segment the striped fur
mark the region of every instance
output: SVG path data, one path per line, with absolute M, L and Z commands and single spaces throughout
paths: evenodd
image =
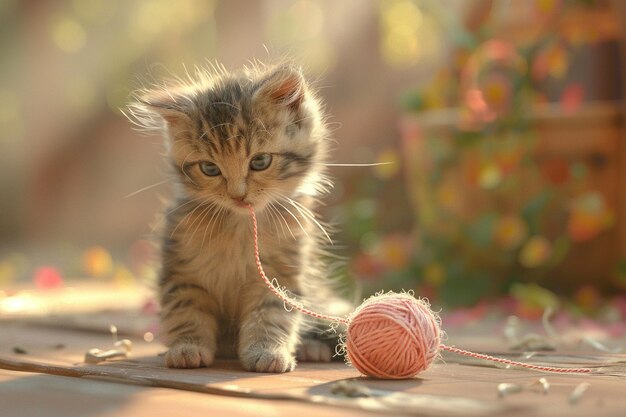
M 254 266 L 251 223 L 247 211 L 238 201 L 254 205 L 259 218 L 261 258 L 267 273 L 299 298 L 320 308 L 330 295 L 325 284 L 326 269 L 322 259 L 325 233 L 313 214 L 316 198 L 331 186 L 323 171 L 328 143 L 326 126 L 320 102 L 298 68 L 288 65 L 273 66 L 257 65 L 234 74 L 221 69 L 200 70 L 187 81 L 179 80 L 172 87 L 140 90 L 136 102 L 128 107 L 130 119 L 141 128 L 163 130 L 167 139 L 168 158 L 177 179 L 175 200 L 167 210 L 162 242 L 162 268 L 159 286 L 163 337 L 169 348 L 165 361 L 169 367 L 190 368 L 210 365 L 216 355 L 238 356 L 245 369 L 264 372 L 284 372 L 294 369 L 296 351 L 308 326 L 299 313 L 291 312 L 264 287 Z M 299 351 L 305 359 L 330 360 L 330 348 L 312 341 Z M 264 153 L 272 154 L 272 162 L 266 170 L 256 171 L 250 168 L 251 158 Z M 219 166 L 220 175 L 208 176 L 200 169 L 203 160 Z

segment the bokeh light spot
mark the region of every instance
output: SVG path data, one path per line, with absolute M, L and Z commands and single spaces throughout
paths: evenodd
M 514 215 L 507 215 L 498 219 L 494 228 L 494 235 L 493 237 L 497 244 L 505 249 L 512 249 L 518 247 L 528 234 L 528 227 L 521 217 Z
M 384 179 L 388 179 L 394 177 L 398 172 L 400 167 L 399 161 L 399 157 L 397 151 L 393 148 L 388 148 L 380 153 L 377 158 L 376 162 L 383 165 L 374 166 L 374 170 L 375 174 L 378 178 Z
M 87 37 L 84 27 L 75 20 L 66 16 L 60 18 L 53 22 L 50 28 L 50 35 L 56 46 L 66 53 L 77 53 L 86 45 Z
M 60 272 L 57 268 L 49 266 L 39 267 L 35 272 L 34 277 L 34 281 L 36 288 L 44 290 L 47 289 L 52 289 L 61 287 L 63 284 L 63 280 L 62 276 Z
M 532 236 L 522 248 L 520 252 L 519 259 L 520 263 L 525 267 L 530 268 L 538 267 L 545 264 L 550 258 L 552 254 L 552 245 L 548 239 L 542 236 Z
M 399 67 L 411 66 L 421 59 L 436 53 L 440 50 L 440 39 L 438 26 L 433 16 L 424 14 L 415 2 L 410 0 L 381 1 L 381 51 L 384 59 L 391 65 Z
M 83 263 L 85 271 L 91 276 L 98 277 L 102 277 L 111 273 L 113 266 L 112 258 L 107 250 L 100 246 L 94 246 L 85 251 L 83 257 Z
M 134 274 L 130 270 L 123 266 L 117 266 L 114 271 L 112 279 L 115 285 L 122 287 L 127 287 L 135 285 L 136 281 Z

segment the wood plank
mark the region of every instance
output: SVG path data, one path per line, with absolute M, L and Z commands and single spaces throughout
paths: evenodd
M 160 344 L 134 340 L 133 353 L 131 358 L 94 365 L 82 364 L 82 356 L 87 349 L 94 347 L 107 348 L 112 343 L 110 335 L 27 325 L 19 323 L 4 323 L 0 338 L 0 368 L 28 371 L 22 375 L 37 375 L 43 373 L 72 376 L 97 392 L 99 388 L 94 379 L 150 387 L 154 389 L 171 388 L 182 391 L 202 392 L 208 401 L 218 394 L 221 399 L 215 407 L 231 407 L 229 415 L 243 415 L 261 400 L 268 401 L 268 407 L 279 402 L 292 411 L 294 415 L 326 414 L 332 412 L 336 415 L 353 415 L 355 411 L 384 415 L 481 416 L 485 415 L 542 416 L 554 415 L 556 406 L 569 416 L 602 416 L 619 415 L 626 405 L 623 393 L 626 388 L 626 379 L 596 375 L 549 375 L 523 370 L 492 368 L 449 355 L 414 379 L 399 381 L 382 381 L 359 376 L 357 372 L 341 363 L 319 364 L 301 363 L 294 372 L 283 374 L 252 373 L 242 370 L 237 361 L 219 361 L 210 368 L 191 370 L 174 370 L 165 368 L 159 354 L 164 348 Z M 496 385 L 503 382 L 523 384 L 523 392 L 499 398 Z M 583 382 L 589 383 L 590 387 L 577 405 L 568 405 L 568 398 L 573 389 Z M 528 387 L 543 376 L 552 384 L 549 393 L 542 396 Z M 0 399 L 15 387 L 16 374 L 12 373 L 6 384 L 0 383 Z M 626 355 L 605 355 L 614 363 L 615 369 L 625 375 L 621 368 Z M 501 343 L 495 338 L 483 338 L 482 343 L 497 352 Z M 582 355 L 570 357 L 585 364 L 604 356 L 595 354 L 589 358 Z M 128 401 L 142 401 L 148 394 L 126 387 L 134 393 Z M 45 398 L 33 387 L 30 395 L 34 398 Z M 14 346 L 22 348 L 27 354 L 11 353 Z M 551 356 L 545 356 L 539 361 L 550 364 Z M 61 350 L 52 348 L 62 342 L 65 347 Z M 364 396 L 352 398 L 355 392 Z
M 223 396 L 160 388 L 153 388 L 93 380 L 87 382 L 83 380 L 49 375 L 27 374 L 20 372 L 4 371 L 0 370 L 0 402 L 3 416 L 38 417 L 76 417 L 93 416 L 138 417 L 142 416 L 159 417 L 168 417 L 180 415 L 249 417 L 264 416 L 290 417 L 303 415 L 303 410 L 310 415 L 321 415 L 333 417 L 356 417 L 364 415 L 358 410 L 337 409 L 311 404 L 304 407 L 300 403 L 280 401 L 247 399 L 243 404 L 240 399 Z

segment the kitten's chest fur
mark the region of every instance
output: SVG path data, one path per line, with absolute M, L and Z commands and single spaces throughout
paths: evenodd
M 165 267 L 169 269 L 166 273 L 180 277 L 185 281 L 198 285 L 205 289 L 209 298 L 207 302 L 215 305 L 222 319 L 236 322 L 253 301 L 246 297 L 250 290 L 264 285 L 259 277 L 254 256 L 253 235 L 251 219 L 243 215 L 230 213 L 221 218 L 213 218 L 213 222 L 206 219 L 210 216 L 201 215 L 194 224 L 193 220 L 182 221 L 172 237 L 172 248 L 163 252 Z M 277 229 L 261 216 L 259 220 L 259 245 L 263 262 L 269 267 L 268 274 L 281 280 L 280 285 L 298 286 L 305 268 L 304 259 L 306 257 L 307 237 L 302 230 L 294 231 L 295 237 L 277 234 Z
M 253 266 L 253 247 L 251 241 L 251 230 L 245 219 L 229 216 L 218 225 L 200 224 L 199 230 L 194 234 L 194 228 L 186 227 L 181 232 L 180 256 L 186 259 L 185 265 L 181 265 L 181 271 L 187 277 L 196 281 L 196 283 L 206 289 L 209 295 L 217 303 L 224 318 L 237 318 L 240 307 L 240 301 L 237 295 L 244 291 L 246 286 L 250 284 L 248 275 Z M 210 236 L 205 235 L 204 228 L 214 226 Z

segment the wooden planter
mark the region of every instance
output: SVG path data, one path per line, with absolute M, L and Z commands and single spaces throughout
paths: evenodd
M 564 113 L 557 105 L 536 106 L 530 119 L 536 139 L 532 155 L 537 166 L 541 169 L 542 165 L 556 158 L 572 163 L 580 163 L 587 171 L 582 187 L 594 190 L 604 196 L 607 205 L 615 215 L 615 224 L 591 240 L 572 244 L 566 258 L 550 271 L 540 284 L 554 289 L 567 292 L 587 283 L 605 291 L 618 285 L 615 275 L 616 267 L 620 259 L 626 258 L 626 140 L 624 134 L 624 120 L 620 103 L 610 102 L 589 103 L 574 113 Z M 403 144 L 408 184 L 417 219 L 417 228 L 429 228 L 442 226 L 436 224 L 438 217 L 432 204 L 424 203 L 435 201 L 437 197 L 428 179 L 433 160 L 427 145 L 427 138 L 435 137 L 450 144 L 459 119 L 459 111 L 454 108 L 428 112 L 409 118 L 403 125 Z M 446 181 L 452 185 L 455 196 L 449 208 L 464 221 L 470 222 L 480 213 L 493 208 L 493 197 L 488 190 L 468 186 L 466 182 L 468 161 L 461 159 L 457 165 L 447 168 Z M 519 212 L 524 201 L 546 185 L 530 175 L 513 197 L 497 203 L 500 211 Z M 549 237 L 551 224 L 543 225 L 542 233 Z M 524 176 L 523 168 L 517 175 Z

